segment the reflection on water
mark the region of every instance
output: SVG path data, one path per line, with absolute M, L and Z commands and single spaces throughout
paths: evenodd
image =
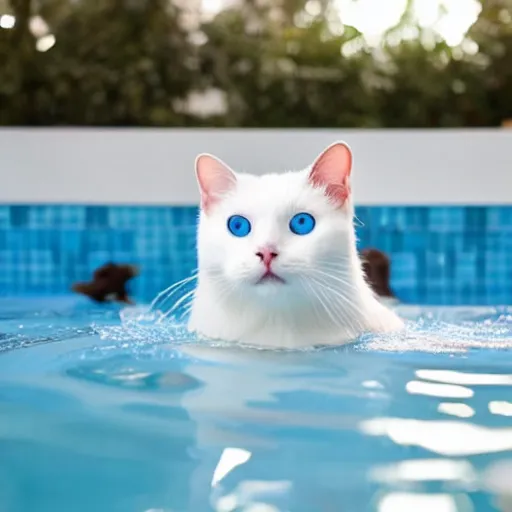
M 236 448 L 225 448 L 220 457 L 212 477 L 211 486 L 216 487 L 223 478 L 231 471 L 238 466 L 248 461 L 251 456 L 251 452 Z
M 437 408 L 438 412 L 446 414 L 463 418 L 469 418 L 475 415 L 475 410 L 470 406 L 466 404 L 462 403 L 444 402 L 440 402 Z
M 490 374 L 481 373 L 481 374 L 466 372 L 447 370 L 426 370 L 422 369 L 415 372 L 416 376 L 422 379 L 446 383 L 450 383 L 464 385 L 507 385 L 512 386 L 512 375 Z
M 398 492 L 394 492 L 386 495 L 379 501 L 378 508 L 378 512 L 408 512 L 412 511 L 419 512 L 472 512 L 474 509 L 471 502 L 466 495 L 442 494 L 426 494 Z
M 418 381 L 409 381 L 406 385 L 406 389 L 409 393 L 451 398 L 471 398 L 474 394 L 473 390 L 467 387 L 455 385 L 437 384 Z
M 211 501 L 212 507 L 219 512 L 226 512 L 238 510 L 242 510 L 259 512 L 279 512 L 282 510 L 272 503 L 289 494 L 293 490 L 293 486 L 292 482 L 286 480 L 282 481 L 245 480 L 236 486 L 232 493 L 214 497 Z
M 488 403 L 489 411 L 493 414 L 505 416 L 512 416 L 512 403 L 504 401 L 492 401 Z
M 377 481 L 389 483 L 410 482 L 442 481 L 456 483 L 461 487 L 465 488 L 476 485 L 477 477 L 474 467 L 470 462 L 463 460 L 435 459 L 412 459 L 385 466 L 378 466 L 372 469 L 370 476 Z
M 453 421 L 435 421 L 395 418 L 377 418 L 360 423 L 362 431 L 369 435 L 380 436 L 386 436 L 397 444 L 418 446 L 440 455 L 453 456 L 461 456 L 500 452 L 505 452 L 512 449 L 512 427 L 499 429 L 472 424 Z
M 442 309 L 437 316 L 419 311 L 403 335 L 389 337 L 387 347 L 385 337 L 365 337 L 350 347 L 292 352 L 252 350 L 192 341 L 180 325 L 137 323 L 132 315 L 121 325 L 108 310 L 103 319 L 98 312 L 55 306 L 55 314 L 33 317 L 18 304 L 23 323 L 11 312 L 0 319 L 0 331 L 13 338 L 22 324 L 25 337 L 56 334 L 57 343 L 33 344 L 29 350 L 7 350 L 0 355 L 0 511 L 12 512 L 72 510 L 76 512 L 200 512 L 204 511 L 233 512 L 348 512 L 483 512 L 512 510 L 512 357 L 512 317 L 502 311 L 476 311 L 450 312 Z M 65 328 L 71 333 L 64 340 L 61 334 Z

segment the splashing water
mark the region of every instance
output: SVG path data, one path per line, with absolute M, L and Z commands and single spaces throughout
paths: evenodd
M 407 320 L 406 327 L 402 332 L 382 335 L 367 334 L 354 341 L 353 350 L 398 352 L 464 353 L 469 350 L 481 348 L 490 349 L 512 349 L 512 311 L 508 306 L 479 308 L 456 307 L 452 308 L 433 307 L 426 310 L 413 306 L 399 306 L 396 311 Z M 186 326 L 196 284 L 197 272 L 164 290 L 147 306 L 126 308 L 120 312 L 121 325 L 111 326 L 96 326 L 96 332 L 105 340 L 134 342 L 138 345 L 169 343 L 177 344 L 190 343 L 205 343 L 211 346 L 232 346 L 227 342 L 208 340 L 188 332 Z M 303 348 L 299 351 L 321 350 L 346 350 L 341 347 L 316 347 L 313 339 L 311 348 Z M 269 350 L 259 347 L 249 347 L 258 350 Z M 280 352 L 290 349 L 273 349 Z
M 407 322 L 405 331 L 389 336 L 369 335 L 363 336 L 367 342 L 364 346 L 364 350 L 401 352 L 414 351 L 440 353 L 464 353 L 472 349 L 512 349 L 512 314 L 509 308 L 432 308 L 426 312 L 419 312 L 418 308 L 399 307 L 398 312 L 401 316 L 412 318 Z
M 434 307 L 426 311 L 418 307 L 400 306 L 396 309 L 400 315 L 407 320 L 406 327 L 402 332 L 382 335 L 367 334 L 354 341 L 354 350 L 398 352 L 418 351 L 436 353 L 463 353 L 469 350 L 481 348 L 492 349 L 512 349 L 512 310 L 507 307 L 467 308 L 463 307 L 447 308 Z M 120 341 L 136 341 L 143 344 L 168 343 L 206 343 L 217 346 L 231 346 L 227 343 L 204 339 L 188 332 L 186 326 L 194 291 L 197 273 L 169 287 L 159 294 L 148 307 L 129 307 L 120 312 L 121 325 L 117 326 L 101 327 L 97 329 L 102 339 Z M 312 339 L 312 348 L 302 348 L 301 351 L 319 350 Z M 341 348 L 323 347 L 333 351 Z M 290 349 L 274 349 L 278 351 L 286 351 Z M 250 347 L 254 349 L 262 349 L 258 347 Z
M 147 306 L 127 307 L 120 311 L 121 325 L 111 326 L 94 326 L 101 339 L 116 341 L 131 341 L 138 345 L 156 344 L 172 342 L 176 344 L 187 342 L 199 341 L 198 337 L 189 333 L 186 327 L 187 318 L 189 314 L 197 277 L 197 272 L 189 277 L 172 285 L 158 294 L 156 298 Z

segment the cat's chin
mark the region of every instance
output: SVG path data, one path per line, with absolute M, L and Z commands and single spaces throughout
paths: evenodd
M 254 293 L 255 293 L 260 297 L 264 297 L 266 298 L 271 297 L 275 297 L 282 293 L 286 286 L 285 281 L 281 280 L 266 279 L 255 284 L 252 288 Z

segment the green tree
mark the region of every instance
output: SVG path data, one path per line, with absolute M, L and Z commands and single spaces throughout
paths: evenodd
M 479 18 L 470 30 L 468 35 L 478 44 L 479 48 L 478 58 L 482 69 L 482 91 L 486 100 L 487 114 L 484 124 L 491 125 L 500 125 L 502 120 L 512 118 L 512 0 L 481 0 L 482 10 Z
M 432 31 L 415 25 L 412 14 L 410 2 L 398 26 L 390 30 L 386 41 L 394 40 L 394 44 L 384 43 L 384 63 L 378 66 L 383 86 L 378 93 L 380 106 L 376 115 L 381 118 L 383 127 L 423 127 L 494 126 L 499 125 L 505 114 L 512 117 L 511 81 L 512 63 L 510 58 L 511 0 L 482 0 L 482 11 L 477 21 L 469 31 L 467 37 L 459 47 L 452 48 Z M 411 28 L 417 31 L 417 38 L 396 43 L 396 37 L 402 30 Z
M 15 25 L 20 33 L 13 35 L 1 45 L 16 72 L 6 80 L 6 73 L 2 72 L 0 82 L 12 85 L 1 88 L 2 104 L 15 103 L 19 108 L 5 110 L 0 117 L 2 124 L 56 125 L 60 124 L 83 125 L 145 126 L 156 125 L 181 125 L 188 121 L 175 109 L 175 100 L 186 96 L 195 77 L 195 60 L 193 48 L 188 41 L 188 34 L 180 27 L 178 10 L 166 0 L 117 0 L 62 2 L 55 0 L 45 0 L 38 5 L 56 39 L 56 45 L 46 52 L 36 52 L 34 39 L 23 20 Z M 38 12 L 29 0 L 15 0 L 30 8 L 33 14 Z M 23 49 L 15 37 L 24 41 Z
M 188 33 L 181 22 L 180 10 L 169 0 L 0 0 L 0 14 L 8 12 L 16 16 L 16 26 L 8 30 L 0 29 L 0 125 L 178 126 L 183 125 L 260 127 L 412 127 L 497 126 L 505 118 L 512 118 L 512 0 L 481 0 L 482 12 L 460 47 L 452 48 L 435 33 L 416 25 L 410 0 L 398 24 L 387 31 L 381 47 L 370 48 L 355 27 L 343 26 L 333 0 L 241 0 L 203 25 L 199 34 Z M 222 90 L 228 103 L 224 114 L 193 118 L 183 107 L 189 93 L 212 89 Z M 30 21 L 35 14 L 44 18 L 57 43 L 47 51 L 41 51 L 40 36 L 31 29 Z
M 12 30 L 0 29 L 0 62 L 4 63 L 0 67 L 0 124 L 23 124 L 27 114 L 33 111 L 34 107 L 31 96 L 25 93 L 30 90 L 38 72 L 35 61 L 36 54 L 35 41 L 29 29 L 29 23 L 32 12 L 32 0 L 11 0 L 10 8 L 8 12 L 15 17 L 16 22 Z
M 432 47 L 428 47 L 420 39 L 412 41 L 404 41 L 395 46 L 388 45 L 384 46 L 384 64 L 381 64 L 379 72 L 383 86 L 377 91 L 379 107 L 374 114 L 381 119 L 382 125 L 388 127 L 428 128 L 466 126 L 479 126 L 487 122 L 485 114 L 487 108 L 484 91 L 482 89 L 482 69 L 472 57 L 464 54 L 460 48 L 452 49 L 444 41 L 438 40 Z
M 203 77 L 206 84 L 225 90 L 228 98 L 228 110 L 225 117 L 216 121 L 220 124 L 250 127 L 266 126 L 273 127 L 374 126 L 374 120 L 370 114 L 373 100 L 365 79 L 371 67 L 370 55 L 363 55 L 357 59 L 344 58 L 341 52 L 344 45 L 359 35 L 352 27 L 346 27 L 342 35 L 333 33 L 329 20 L 324 15 L 312 16 L 304 12 L 300 5 L 293 17 L 299 26 L 282 22 L 292 17 L 289 10 L 284 17 L 276 15 L 276 6 L 260 7 L 245 4 L 223 12 L 203 28 L 208 40 L 201 53 Z

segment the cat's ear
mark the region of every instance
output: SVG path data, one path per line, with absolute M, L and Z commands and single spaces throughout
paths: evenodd
M 219 159 L 209 154 L 201 154 L 196 159 L 195 166 L 197 179 L 201 196 L 201 208 L 207 213 L 210 211 L 211 207 L 236 186 L 236 175 L 228 166 Z
M 350 195 L 350 184 L 349 179 L 352 167 L 352 153 L 348 145 L 343 142 L 336 142 L 323 151 L 317 158 L 313 164 L 309 176 L 309 182 L 315 187 L 321 187 L 325 189 L 325 193 L 337 206 L 342 206 Z

